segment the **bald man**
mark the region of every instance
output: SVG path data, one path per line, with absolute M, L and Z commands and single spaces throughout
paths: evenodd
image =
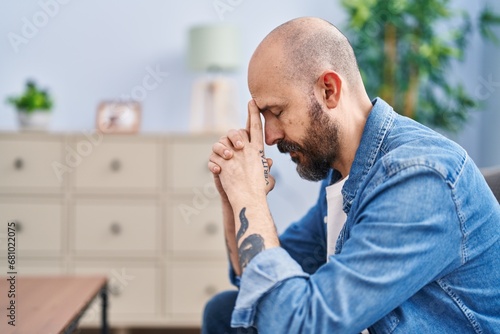
M 214 145 L 208 164 L 222 199 L 225 235 L 231 267 L 231 279 L 239 290 L 218 294 L 205 307 L 202 333 L 343 333 L 455 333 L 500 333 L 500 207 L 476 166 L 464 150 L 453 142 L 414 121 L 399 115 L 381 98 L 370 100 L 365 90 L 352 48 L 345 36 L 329 23 L 315 18 L 300 18 L 283 24 L 270 33 L 257 48 L 249 64 L 248 81 L 252 99 L 249 103 L 247 129 L 231 130 Z M 323 181 L 317 202 L 303 218 L 291 225 L 279 238 L 265 197 L 275 184 L 270 172 L 272 161 L 264 156 L 264 141 L 290 156 L 297 165 L 297 173 L 306 180 Z M 264 135 L 260 115 L 265 118 Z

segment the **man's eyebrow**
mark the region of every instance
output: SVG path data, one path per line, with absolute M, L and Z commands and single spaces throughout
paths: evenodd
M 259 111 L 262 113 L 270 109 L 277 108 L 281 108 L 286 107 L 287 103 L 273 103 L 271 104 L 267 104 L 261 107 L 258 107 Z

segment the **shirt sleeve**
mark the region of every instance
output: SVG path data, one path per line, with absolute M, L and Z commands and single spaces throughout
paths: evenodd
M 232 317 L 232 327 L 256 326 L 260 333 L 358 333 L 370 326 L 406 300 L 448 268 L 460 265 L 460 249 L 461 233 L 458 227 L 456 211 L 450 188 L 439 174 L 429 168 L 421 167 L 398 172 L 396 176 L 380 180 L 372 191 L 367 191 L 356 205 L 357 212 L 351 211 L 352 227 L 340 253 L 335 255 L 312 275 L 305 272 L 299 263 L 289 255 L 284 248 L 273 248 L 258 254 L 248 265 L 241 278 L 240 290 Z
M 239 289 L 241 277 L 237 275 L 236 274 L 233 268 L 230 259 L 229 262 L 229 277 L 231 284 Z

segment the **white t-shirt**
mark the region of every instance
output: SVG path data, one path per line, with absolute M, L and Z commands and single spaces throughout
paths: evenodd
M 327 206 L 327 218 L 324 223 L 327 223 L 327 260 L 328 262 L 328 257 L 335 254 L 335 250 L 336 242 L 346 220 L 346 215 L 343 209 L 343 199 L 341 191 L 344 184 L 348 178 L 348 176 L 343 179 L 327 187 L 326 186 Z
M 335 246 L 340 233 L 345 223 L 347 217 L 343 209 L 343 197 L 341 192 L 345 182 L 349 176 L 348 176 L 343 179 L 327 187 L 326 186 L 327 200 L 327 216 L 325 222 L 327 225 L 327 261 L 329 261 L 329 257 L 335 254 Z M 369 334 L 368 330 L 364 329 L 361 334 Z

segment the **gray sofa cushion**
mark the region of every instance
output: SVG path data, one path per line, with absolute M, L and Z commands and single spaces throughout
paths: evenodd
M 489 186 L 492 190 L 495 196 L 499 202 L 500 204 L 500 165 L 499 167 L 482 169 L 482 172 L 485 178 L 485 179 Z

